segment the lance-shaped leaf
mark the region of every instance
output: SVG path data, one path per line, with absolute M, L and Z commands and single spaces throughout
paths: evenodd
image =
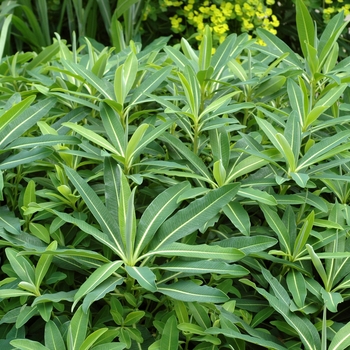
M 227 217 L 228 217 L 234 226 L 242 233 L 247 236 L 251 235 L 250 234 L 250 227 L 251 225 L 249 216 L 247 212 L 239 202 L 234 201 L 223 207 L 223 211 Z
M 61 333 L 56 323 L 51 320 L 50 320 L 46 323 L 45 327 L 45 331 L 44 335 L 45 341 L 45 345 L 51 350 L 66 350 L 66 347 Z
M 189 183 L 185 181 L 167 189 L 157 196 L 147 207 L 140 219 L 138 224 L 136 236 L 136 242 L 134 252 L 135 259 L 139 256 L 142 251 L 152 239 L 160 226 L 174 211 L 180 204 L 178 200 L 180 196 L 184 194 L 189 188 Z
M 68 122 L 61 124 L 70 128 L 72 128 L 71 129 L 92 142 L 101 147 L 122 158 L 124 158 L 122 156 L 116 148 L 108 141 L 101 136 L 85 127 L 69 122 Z
M 21 224 L 19 218 L 15 216 L 14 212 L 10 211 L 7 207 L 2 206 L 1 208 L 0 206 L 0 227 L 2 227 L 11 234 L 18 235 L 21 233 Z
M 147 267 L 128 266 L 128 265 L 124 268 L 126 268 L 127 273 L 139 283 L 142 287 L 151 292 L 153 292 L 157 291 L 157 288 L 155 282 L 156 277 L 154 273 Z
M 90 71 L 83 66 L 79 64 L 65 60 L 62 60 L 63 65 L 67 68 L 68 71 L 72 72 L 76 75 L 83 81 L 87 82 L 96 89 L 99 93 L 103 95 L 103 97 L 107 99 L 113 100 L 115 99 L 113 87 L 107 80 L 102 79 L 98 77 Z
M 114 273 L 123 263 L 122 261 L 115 261 L 113 262 L 107 263 L 96 269 L 89 277 L 80 287 L 74 297 L 74 302 L 72 306 L 72 311 L 75 306 L 82 297 L 91 292 L 98 286 Z
M 165 270 L 181 272 L 198 275 L 209 273 L 214 274 L 222 274 L 229 275 L 233 278 L 239 278 L 249 274 L 250 271 L 239 265 L 231 265 L 227 263 L 219 261 L 204 260 L 196 261 L 174 260 L 169 262 L 158 267 Z
M 113 291 L 116 287 L 117 285 L 121 285 L 123 283 L 124 279 L 120 277 L 116 277 L 110 276 L 112 277 L 109 277 L 92 291 L 87 294 L 84 299 L 82 304 L 82 308 L 85 314 L 86 313 L 87 313 L 92 303 L 105 297 L 106 294 Z
M 239 192 L 238 190 L 238 195 L 252 200 L 255 201 L 269 205 L 275 206 L 277 203 L 276 199 L 271 195 L 263 191 L 249 187 L 244 187 L 246 188 L 240 188 Z
M 88 323 L 89 319 L 89 313 L 84 313 L 81 306 L 80 306 L 74 314 L 70 322 L 67 333 L 67 346 L 68 350 L 74 350 L 79 349 L 84 341 L 86 336 Z
M 115 248 L 112 250 L 117 250 L 120 257 L 124 257 L 124 251 L 122 242 L 118 226 L 116 221 L 114 217 L 112 217 L 94 190 L 89 186 L 85 180 L 80 177 L 76 171 L 68 167 L 64 166 L 66 173 L 68 177 L 84 200 L 86 204 L 89 208 L 91 212 L 99 223 L 104 233 L 108 236 L 109 240 L 115 244 Z
M 41 255 L 36 266 L 35 271 L 35 285 L 37 289 L 38 291 L 39 289 L 42 281 L 47 273 L 53 259 L 53 255 L 43 255 L 45 254 Z M 57 247 L 57 243 L 58 242 L 54 241 L 45 249 L 48 251 L 52 250 L 53 252 Z
M 316 43 L 317 38 L 316 37 L 315 29 L 312 18 L 306 6 L 302 0 L 296 0 L 296 19 L 298 35 L 300 44 L 303 54 L 306 59 L 307 55 L 307 47 L 306 49 L 307 44 L 311 45 L 313 48 Z
M 21 105 L 20 109 L 17 108 L 14 112 L 16 113 L 16 117 L 8 119 L 7 123 L 0 129 L 0 149 L 5 148 L 9 143 L 13 141 L 24 133 L 28 130 L 38 121 L 48 113 L 50 109 L 54 106 L 56 102 L 56 98 L 49 98 L 41 101 L 30 107 L 23 110 L 24 106 L 28 107 L 28 102 L 31 102 L 31 100 L 24 100 L 27 102 L 25 105 Z M 17 107 L 15 106 L 10 109 Z
M 223 187 L 211 191 L 202 198 L 195 200 L 185 208 L 179 211 L 169 219 L 163 223 L 156 235 L 151 246 L 153 250 L 157 250 L 166 244 L 169 244 L 203 227 L 203 224 L 212 218 L 227 204 L 231 201 L 236 194 L 240 185 L 239 183 L 222 186 Z
M 135 89 L 132 95 L 130 100 L 130 104 L 131 106 L 141 102 L 145 97 L 146 96 L 157 88 L 168 76 L 172 68 L 173 67 L 169 66 L 161 69 L 152 74 L 145 80 L 141 83 L 139 87 Z
M 339 330 L 334 336 L 330 344 L 328 349 L 331 350 L 344 350 L 349 348 L 350 344 L 350 322 L 349 322 Z
M 49 348 L 41 344 L 40 342 L 27 339 L 14 339 L 16 340 L 11 340 L 10 343 L 13 346 L 17 349 L 24 350 L 50 350 Z
M 174 242 L 169 244 L 163 245 L 160 247 L 143 255 L 140 259 L 149 256 L 158 255 L 163 256 L 167 256 L 171 257 L 178 256 L 203 259 L 213 259 L 226 260 L 231 262 L 239 260 L 243 258 L 245 254 L 239 250 L 231 247 L 221 247 L 217 245 L 205 245 L 207 244 L 192 245 L 181 243 Z
M 15 249 L 11 248 L 6 248 L 5 251 L 7 257 L 13 270 L 18 276 L 21 280 L 29 283 L 34 284 L 35 278 L 35 272 L 34 267 L 31 262 L 28 261 L 26 257 L 21 256 L 17 256 L 17 252 L 18 253 Z
M 82 141 L 73 136 L 63 135 L 43 135 L 36 137 L 21 137 L 17 139 L 9 145 L 8 144 L 7 149 L 14 149 L 31 148 L 37 146 L 43 147 L 46 146 L 52 146 L 60 144 L 78 144 Z
M 179 345 L 179 331 L 177 327 L 177 320 L 175 315 L 171 315 L 165 324 L 160 342 L 160 349 L 169 350 L 177 350 Z
M 293 297 L 293 300 L 297 306 L 301 309 L 305 306 L 305 301 L 307 293 L 305 280 L 301 272 L 291 269 L 293 270 L 289 271 L 286 277 L 287 286 Z
M 322 160 L 326 157 L 326 158 L 331 156 L 333 151 L 336 150 L 336 147 L 350 137 L 350 133 L 346 130 L 343 131 L 341 131 L 334 135 L 326 138 L 310 147 L 303 157 L 299 161 L 299 163 L 295 171 L 297 172 L 302 169 L 318 162 Z
M 291 106 L 294 114 L 298 117 L 300 126 L 303 126 L 305 121 L 307 110 L 305 110 L 305 104 L 306 104 L 308 100 L 308 96 L 304 94 L 304 92 L 302 88 L 292 79 L 288 79 L 287 84 L 287 90 L 290 103 Z M 290 132 L 287 128 L 285 132 L 286 133 Z M 289 136 L 288 138 L 289 142 L 291 141 Z
M 283 222 L 279 217 L 277 213 L 271 209 L 267 205 L 263 204 L 260 203 L 260 206 L 264 214 L 266 220 L 269 225 L 270 228 L 275 232 L 277 236 L 282 249 L 289 255 L 291 254 L 291 248 L 290 235 L 286 227 Z
M 181 281 L 169 285 L 163 284 L 158 285 L 158 291 L 175 299 L 186 302 L 196 302 L 221 303 L 229 300 L 226 294 L 220 290 L 204 285 L 205 286 L 200 286 L 191 281 Z
M 125 156 L 126 140 L 125 131 L 120 120 L 120 118 L 113 108 L 106 103 L 102 102 L 100 105 L 100 112 L 102 121 L 105 129 L 110 141 L 116 149 L 118 153 L 123 157 Z

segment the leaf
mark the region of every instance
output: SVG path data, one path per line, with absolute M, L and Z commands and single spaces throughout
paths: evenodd
M 317 38 L 316 36 L 315 29 L 312 18 L 306 6 L 302 0 L 296 0 L 296 19 L 298 35 L 301 49 L 305 58 L 307 57 L 307 44 L 312 45 L 310 46 L 315 47 Z
M 304 307 L 307 293 L 305 280 L 301 272 L 300 272 L 293 269 L 289 271 L 286 277 L 287 286 L 293 297 L 293 300 L 297 306 L 301 309 Z
M 277 213 L 271 209 L 266 205 L 260 203 L 259 205 L 263 212 L 266 220 L 269 226 L 277 235 L 280 244 L 282 249 L 289 255 L 291 254 L 290 240 L 290 236 L 288 231 L 281 219 L 279 217 Z
M 101 117 L 104 127 L 111 142 L 115 148 L 118 154 L 125 158 L 126 142 L 126 138 L 125 131 L 120 120 L 120 118 L 113 109 L 105 102 L 101 102 L 100 107 L 100 111 Z
M 204 285 L 205 286 L 200 286 L 196 284 L 191 281 L 181 281 L 169 285 L 163 284 L 158 285 L 158 291 L 177 300 L 188 302 L 196 302 L 221 303 L 229 300 L 226 294 L 220 290 Z
M 334 336 L 330 344 L 328 349 L 331 350 L 343 350 L 347 349 L 350 345 L 350 322 L 349 322 L 339 330 Z
M 155 237 L 154 242 L 158 242 L 150 245 L 155 251 L 166 244 L 172 243 L 185 236 L 195 231 L 203 226 L 203 223 L 214 217 L 221 209 L 224 206 L 233 199 L 237 192 L 240 185 L 238 183 L 234 184 L 226 185 L 218 189 L 212 190 L 202 198 L 195 200 L 184 209 L 179 211 L 169 219 L 162 224 Z
M 235 227 L 243 234 L 247 236 L 251 235 L 250 234 L 250 228 L 251 224 L 250 222 L 250 218 L 247 212 L 239 202 L 234 201 L 230 203 L 223 207 L 223 211 L 225 214 L 230 220 Z
M 305 104 L 307 104 L 307 100 L 308 96 L 304 94 L 303 89 L 292 79 L 288 79 L 287 84 L 287 90 L 290 103 L 293 112 L 292 113 L 298 117 L 299 121 L 299 125 L 302 126 L 304 125 L 306 116 L 307 110 L 305 110 Z M 285 129 L 285 136 L 287 137 L 287 134 L 286 133 L 291 132 L 287 129 Z M 288 137 L 288 141 L 292 144 L 291 141 L 292 141 L 290 137 Z
M 104 232 L 108 237 L 115 245 L 114 251 L 117 251 L 121 258 L 125 258 L 123 246 L 120 234 L 115 218 L 112 217 L 93 189 L 80 177 L 76 171 L 65 166 L 64 166 L 66 173 L 68 177 L 80 194 L 89 208 L 92 213 L 100 224 Z
M 83 342 L 79 348 L 79 350 L 89 350 L 94 344 L 102 335 L 108 331 L 108 328 L 101 328 L 99 329 L 98 329 L 89 335 Z
M 152 239 L 158 229 L 162 224 L 174 211 L 180 204 L 178 201 L 179 197 L 188 191 L 189 187 L 189 183 L 185 181 L 167 189 L 160 194 L 149 204 L 139 220 L 136 237 L 136 241 L 134 253 L 135 258 L 139 256 L 142 251 Z
M 131 326 L 138 323 L 140 319 L 141 320 L 145 315 L 145 312 L 143 311 L 134 311 L 127 314 L 123 323 L 124 326 Z
M 205 260 L 199 261 L 190 261 L 174 260 L 159 266 L 160 269 L 165 270 L 180 272 L 188 273 L 198 275 L 209 273 L 214 274 L 222 274 L 229 275 L 233 278 L 239 278 L 249 274 L 250 271 L 239 265 L 231 265 L 224 262 L 216 261 Z
M 273 206 L 277 205 L 277 202 L 275 198 L 271 195 L 266 192 L 256 189 L 250 187 L 246 187 L 244 188 L 240 188 L 237 194 L 240 196 L 251 199 L 258 202 Z
M 344 300 L 341 294 L 340 293 L 332 292 L 328 292 L 322 288 L 321 291 L 322 296 L 325 305 L 328 310 L 333 313 L 337 313 L 338 311 L 338 304 L 343 302 Z
M 90 141 L 91 141 L 97 145 L 109 151 L 113 154 L 115 154 L 120 157 L 122 157 L 122 156 L 118 151 L 112 144 L 96 133 L 84 127 L 71 122 L 66 122 L 61 124 L 63 125 L 63 126 L 71 128 L 71 129 Z
M 62 335 L 57 326 L 52 320 L 49 320 L 45 325 L 45 331 L 44 335 L 45 339 L 45 346 L 51 350 L 66 350 L 66 348 Z
M 34 284 L 35 276 L 34 268 L 31 262 L 28 261 L 25 257 L 21 256 L 17 256 L 17 252 L 18 253 L 15 249 L 11 248 L 6 248 L 5 251 L 7 257 L 13 270 L 18 276 L 21 280 L 27 282 L 31 284 Z
M 163 247 L 156 250 L 146 253 L 143 257 L 156 255 L 173 257 L 175 256 L 192 257 L 190 258 L 209 259 L 207 258 L 215 259 L 219 259 L 226 260 L 232 262 L 239 260 L 246 255 L 239 250 L 231 247 L 229 248 L 202 244 L 198 245 L 192 245 L 181 243 L 174 242 L 174 243 L 167 244 Z
M 285 83 L 286 79 L 284 76 L 272 76 L 269 80 L 265 81 L 259 85 L 258 86 L 255 91 L 255 97 L 258 97 L 271 95 L 278 91 L 282 88 Z
M 177 328 L 177 320 L 175 315 L 171 315 L 173 316 L 170 316 L 165 324 L 159 345 L 161 350 L 176 350 L 178 349 L 179 341 L 179 331 Z
M 130 99 L 130 105 L 134 105 L 138 103 L 140 103 L 141 98 L 143 98 L 149 93 L 150 93 L 158 87 L 166 78 L 169 74 L 172 68 L 171 66 L 167 66 L 169 67 L 164 67 L 152 74 L 137 87 L 134 91 Z
M 15 118 L 9 120 L 0 130 L 0 149 L 5 148 L 9 144 L 28 130 L 38 121 L 44 116 L 48 114 L 49 110 L 56 104 L 56 98 L 48 98 L 39 102 L 34 105 L 27 108 L 23 111 L 21 113 L 17 114 Z M 20 106 L 24 108 L 31 99 L 27 98 L 26 103 Z M 18 113 L 18 108 L 16 110 Z M 13 108 L 17 106 L 11 107 Z
M 37 263 L 35 270 L 35 285 L 37 289 L 38 291 L 44 278 L 50 267 L 51 263 L 53 259 L 53 255 L 43 255 L 45 254 L 41 255 Z M 48 251 L 52 250 L 56 250 L 57 246 L 57 242 L 53 241 L 46 249 Z
M 151 292 L 155 292 L 157 291 L 157 287 L 155 283 L 156 276 L 155 275 L 148 267 L 126 266 L 125 267 L 125 268 L 128 274 L 138 282 L 142 287 Z
M 107 263 L 96 269 L 89 277 L 80 287 L 74 297 L 74 302 L 72 306 L 72 311 L 75 306 L 82 297 L 91 292 L 98 286 L 114 273 L 123 263 L 122 261 L 115 261 L 113 262 Z
M 13 346 L 17 349 L 22 350 L 47 350 L 49 349 L 40 343 L 40 342 L 27 339 L 14 339 L 16 340 L 11 340 L 10 343 Z
M 328 285 L 328 281 L 327 274 L 323 265 L 319 257 L 315 252 L 310 244 L 306 244 L 306 247 L 309 254 L 312 262 L 317 271 L 323 282 L 325 287 Z
M 115 286 L 120 285 L 123 283 L 124 279 L 120 277 L 108 277 L 105 281 L 98 285 L 93 291 L 88 293 L 85 297 L 82 304 L 82 308 L 84 313 L 87 313 L 92 303 L 105 297 L 106 294 L 113 291 L 117 287 Z
M 84 341 L 86 336 L 88 323 L 89 319 L 89 313 L 84 313 L 81 305 L 74 314 L 70 322 L 67 333 L 67 346 L 68 350 L 75 350 L 80 348 Z
M 119 2 L 118 0 L 117 6 L 115 10 L 114 16 L 116 16 L 116 19 L 120 18 L 124 13 L 130 9 L 133 5 L 134 4 L 140 0 L 120 0 Z

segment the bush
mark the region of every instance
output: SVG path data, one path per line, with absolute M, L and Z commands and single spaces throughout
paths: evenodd
M 296 54 L 282 41 L 266 30 L 257 29 L 266 46 L 257 45 L 246 33 L 229 35 L 212 55 L 212 34 L 209 27 L 205 28 L 200 51 L 194 50 L 185 38 L 176 47 L 167 45 L 169 38 L 160 38 L 144 49 L 137 43 L 118 53 L 85 40 L 85 47 L 69 47 L 59 36 L 40 53 L 19 53 L 1 60 L 0 191 L 1 280 L 0 285 L 0 342 L 5 348 L 28 349 L 226 349 L 345 349 L 349 347 L 349 324 L 347 314 L 349 295 L 349 136 L 349 58 L 338 63 L 338 39 L 347 23 L 342 12 L 331 20 L 319 40 L 307 8 L 297 0 L 298 35 L 304 58 Z

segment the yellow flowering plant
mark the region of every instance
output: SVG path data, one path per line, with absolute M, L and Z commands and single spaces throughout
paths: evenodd
M 256 28 L 263 28 L 276 35 L 276 29 L 279 25 L 279 21 L 273 13 L 271 7 L 275 2 L 275 0 L 237 0 L 233 1 L 217 0 L 185 0 L 181 1 L 177 0 L 150 0 L 146 3 L 143 17 L 143 21 L 149 23 L 149 19 L 156 21 L 164 19 L 170 21 L 170 28 L 172 33 L 196 41 L 200 43 L 203 37 L 205 25 L 208 25 L 213 35 L 213 47 L 216 47 L 223 42 L 229 33 L 247 33 L 252 37 L 256 37 Z M 165 12 L 167 16 L 164 16 Z

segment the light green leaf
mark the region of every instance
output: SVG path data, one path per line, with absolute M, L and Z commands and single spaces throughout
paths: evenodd
M 35 270 L 35 285 L 37 289 L 38 291 L 39 289 L 42 281 L 47 273 L 53 259 L 53 255 L 43 255 L 45 254 L 41 255 L 37 263 Z M 55 251 L 57 247 L 57 243 L 58 242 L 54 241 L 45 249 L 48 251 L 53 250 L 51 251 Z
M 27 339 L 14 339 L 16 340 L 11 340 L 10 343 L 13 346 L 17 349 L 22 350 L 52 350 L 50 349 L 49 349 L 45 346 L 40 343 L 40 342 Z
M 101 328 L 99 329 L 98 329 L 89 335 L 83 342 L 79 348 L 79 350 L 89 350 L 97 341 L 102 335 L 108 331 L 108 328 Z
M 212 54 L 212 33 L 211 33 L 209 25 L 206 25 L 204 31 L 203 40 L 202 38 L 199 53 L 199 58 L 198 62 L 200 71 L 201 70 L 207 70 L 210 66 Z
M 45 325 L 45 331 L 44 335 L 45 339 L 45 346 L 51 350 L 66 350 L 66 348 L 62 335 L 57 326 L 52 320 L 49 320 Z
M 128 266 L 126 265 L 125 267 L 127 272 L 132 278 L 136 279 L 139 284 L 148 291 L 155 292 L 157 291 L 157 288 L 155 282 L 156 277 L 154 273 L 147 267 Z
M 185 208 L 179 211 L 169 219 L 165 221 L 156 234 L 154 242 L 151 246 L 155 251 L 166 244 L 172 243 L 202 227 L 204 223 L 212 218 L 227 204 L 231 201 L 236 194 L 240 185 L 238 182 L 234 184 L 226 185 L 220 188 L 211 191 L 203 197 L 194 201 Z
M 143 257 L 156 255 L 173 257 L 178 256 L 203 259 L 219 259 L 226 260 L 232 262 L 242 259 L 246 255 L 239 250 L 231 247 L 230 248 L 222 247 L 215 245 L 210 245 L 202 244 L 192 245 L 181 243 L 174 242 L 169 244 L 163 245 L 154 250 L 147 253 L 142 256 Z
M 115 272 L 123 263 L 122 261 L 112 261 L 114 262 L 107 263 L 96 269 L 89 277 L 80 287 L 74 297 L 74 302 L 72 306 L 72 311 L 75 306 L 82 297 L 91 292 Z
M 225 214 L 230 220 L 235 227 L 243 234 L 247 236 L 251 235 L 250 234 L 250 228 L 251 224 L 250 222 L 250 218 L 247 212 L 239 202 L 233 201 L 225 206 L 224 208 L 223 206 L 223 211 Z
M 158 285 L 158 291 L 172 298 L 186 302 L 196 302 L 221 303 L 229 300 L 226 294 L 220 290 L 204 285 L 200 286 L 191 281 L 181 281 L 168 285 L 164 284 Z
M 324 301 L 326 307 L 329 311 L 333 313 L 337 313 L 338 311 L 338 304 L 343 302 L 344 300 L 341 294 L 336 292 L 328 292 L 322 288 L 321 291 L 322 297 Z
M 68 350 L 75 350 L 80 348 L 84 341 L 86 336 L 89 319 L 89 312 L 84 314 L 81 305 L 74 314 L 70 322 L 67 333 L 67 346 Z
M 146 246 L 151 240 L 160 226 L 174 211 L 180 204 L 178 198 L 189 190 L 189 183 L 185 181 L 167 189 L 157 196 L 147 207 L 139 221 L 137 229 L 135 249 L 134 252 L 134 256 L 138 257 Z
M 301 309 L 305 306 L 305 301 L 307 293 L 305 280 L 301 272 L 298 271 L 294 269 L 290 270 L 292 271 L 289 271 L 286 277 L 287 286 L 293 297 L 293 300 L 297 306 Z
M 112 144 L 102 137 L 96 133 L 84 127 L 71 122 L 64 122 L 66 123 L 62 123 L 62 125 L 70 128 L 79 134 L 89 140 L 112 153 L 122 157 L 122 156 L 119 152 Z
M 188 273 L 192 274 L 199 275 L 207 273 L 216 274 L 222 274 L 229 275 L 233 278 L 239 278 L 249 274 L 250 271 L 239 265 L 231 265 L 224 262 L 216 261 L 205 260 L 199 261 L 191 261 L 173 260 L 158 267 L 163 270 L 165 270 Z
M 118 253 L 121 258 L 125 258 L 123 246 L 121 238 L 117 224 L 115 218 L 113 218 L 99 198 L 93 189 L 80 177 L 76 171 L 65 166 L 64 166 L 66 173 L 68 177 L 80 194 L 89 208 L 92 213 L 95 217 L 101 226 L 103 230 L 103 232 L 107 235 L 111 242 L 115 243 L 114 251 L 118 251 Z
M 140 319 L 144 317 L 145 316 L 145 312 L 143 311 L 133 311 L 129 313 L 128 313 L 124 320 L 123 325 L 126 326 L 131 326 L 138 323 Z
M 296 184 L 302 188 L 305 188 L 307 185 L 308 180 L 309 182 L 309 175 L 307 174 L 301 173 L 297 173 L 291 172 L 290 175 L 292 179 L 296 182 Z
M 108 293 L 112 291 L 116 288 L 117 285 L 121 285 L 123 283 L 124 279 L 120 277 L 109 277 L 103 282 L 99 285 L 91 292 L 86 295 L 83 301 L 82 308 L 84 313 L 87 313 L 92 303 L 103 298 Z
M 310 46 L 315 47 L 317 38 L 316 36 L 315 29 L 312 18 L 310 14 L 308 9 L 302 0 L 296 0 L 296 19 L 298 35 L 300 44 L 303 54 L 306 59 L 307 55 L 307 47 L 306 49 L 307 44 L 312 45 Z
M 250 187 L 246 187 L 242 188 L 241 186 L 237 194 L 242 197 L 251 199 L 251 200 L 255 201 L 269 205 L 275 206 L 277 203 L 276 199 L 271 195 L 266 192 L 256 189 Z
M 177 320 L 175 315 L 171 315 L 173 316 L 170 316 L 165 324 L 159 345 L 161 350 L 177 350 L 179 345 L 179 331 L 177 327 Z
M 6 248 L 5 250 L 6 256 L 8 259 L 12 268 L 21 280 L 27 282 L 31 284 L 34 284 L 35 276 L 34 266 L 25 257 L 21 256 L 17 256 L 18 251 L 12 248 Z
M 345 350 L 349 348 L 350 344 L 350 322 L 349 322 L 339 330 L 334 336 L 329 346 L 328 350 Z

